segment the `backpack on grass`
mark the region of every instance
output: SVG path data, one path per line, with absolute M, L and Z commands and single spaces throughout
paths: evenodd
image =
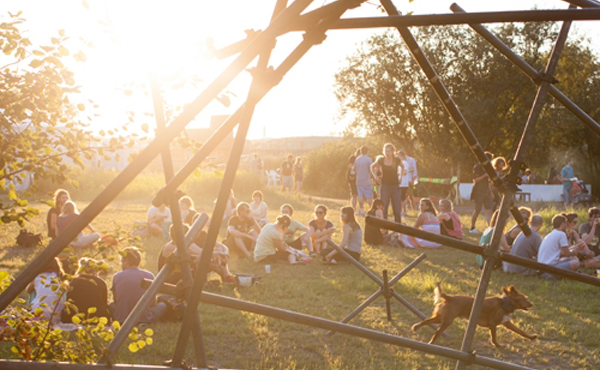
M 23 247 L 34 247 L 42 244 L 42 234 L 35 234 L 31 232 L 26 229 L 21 229 L 19 234 L 16 239 L 17 245 Z

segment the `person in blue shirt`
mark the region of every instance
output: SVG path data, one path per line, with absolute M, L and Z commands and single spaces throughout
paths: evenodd
M 571 157 L 567 159 L 567 164 L 562 168 L 561 173 L 561 179 L 563 182 L 563 199 L 565 206 L 567 206 L 572 203 L 573 199 L 572 198 L 571 192 L 573 185 L 574 171 L 572 166 L 574 161 Z

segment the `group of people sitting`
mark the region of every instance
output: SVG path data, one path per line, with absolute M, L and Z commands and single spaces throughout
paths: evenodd
M 266 263 L 272 263 L 278 261 L 286 261 L 292 264 L 307 262 L 313 257 L 320 255 L 329 263 L 336 263 L 340 258 L 332 247 L 327 245 L 327 241 L 336 231 L 334 224 L 326 218 L 328 208 L 323 205 L 317 205 L 314 212 L 315 218 L 306 226 L 292 218 L 294 210 L 291 204 L 285 204 L 280 207 L 280 213 L 275 222 L 261 227 L 248 203 L 241 202 L 237 205 L 235 215 L 230 218 L 228 222 L 225 244 L 257 262 Z M 360 258 L 362 239 L 362 229 L 355 219 L 353 207 L 344 207 L 341 209 L 342 239 L 340 247 L 344 248 L 352 257 L 358 260 Z
M 452 237 L 458 239 L 462 239 L 463 235 L 462 226 L 459 215 L 453 209 L 453 204 L 450 200 L 442 199 L 439 202 L 439 213 L 436 209 L 431 199 L 427 198 L 422 198 L 419 203 L 419 214 L 413 226 L 419 229 L 436 234 Z M 410 248 L 439 248 L 441 244 L 403 234 L 395 233 L 389 233 L 374 226 L 370 225 L 366 225 L 365 230 L 365 242 L 370 245 L 379 245 L 388 244 Z M 367 213 L 368 216 L 384 219 L 384 202 L 380 199 L 375 199 L 372 204 L 371 208 Z
M 543 238 L 538 234 L 543 226 L 543 216 L 533 213 L 529 207 L 520 207 L 519 210 L 523 218 L 528 222 L 532 235 L 528 238 L 517 224 L 501 235 L 500 250 L 506 253 L 552 266 L 577 272 L 581 268 L 587 268 L 600 269 L 600 250 L 599 246 L 600 230 L 600 209 L 593 207 L 588 210 L 589 220 L 578 228 L 578 215 L 574 213 L 563 213 L 555 215 L 552 219 L 552 230 Z M 530 268 L 505 262 L 502 265 L 505 272 L 521 274 L 528 276 L 533 275 L 538 275 L 540 271 Z M 480 240 L 480 244 L 487 244 L 491 242 L 494 226 L 499 216 L 499 211 L 495 210 L 489 226 L 484 232 Z M 553 274 L 543 273 L 543 277 L 553 278 Z M 479 257 L 479 264 L 483 264 L 483 259 Z
M 57 189 L 54 194 L 54 206 L 51 207 L 47 215 L 47 226 L 48 236 L 52 239 L 54 239 L 67 229 L 67 228 L 79 214 L 76 204 L 72 201 L 68 192 L 63 189 Z M 89 230 L 89 234 L 85 235 L 83 231 L 70 243 L 70 246 L 77 248 L 84 248 L 89 246 L 100 239 L 100 234 L 96 232 L 91 224 L 86 226 L 86 230 Z

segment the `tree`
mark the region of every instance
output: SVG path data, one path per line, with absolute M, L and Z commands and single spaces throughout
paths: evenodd
M 117 137 L 111 130 L 109 142 L 103 142 L 87 130 L 87 124 L 79 120 L 79 114 L 87 109 L 84 103 L 75 103 L 79 90 L 75 83 L 74 75 L 65 65 L 67 58 L 73 58 L 77 61 L 85 61 L 85 54 L 81 51 L 72 55 L 65 45 L 68 39 L 63 30 L 50 39 L 50 45 L 35 46 L 28 38 L 23 36 L 20 27 L 26 21 L 17 14 L 9 14 L 10 18 L 5 22 L 0 23 L 0 47 L 4 55 L 0 60 L 4 65 L 0 69 L 0 149 L 0 189 L 8 189 L 9 204 L 0 203 L 1 216 L 0 223 L 18 222 L 21 226 L 27 218 L 39 212 L 33 207 L 29 207 L 26 199 L 15 191 L 15 185 L 33 173 L 36 178 L 49 179 L 56 183 L 73 182 L 69 177 L 71 162 L 83 168 L 83 158 L 90 159 L 94 153 L 115 152 L 125 141 L 134 142 L 123 136 Z
M 396 32 L 389 31 L 367 40 L 336 76 L 336 96 L 340 102 L 342 115 L 351 115 L 355 118 L 347 130 L 355 133 L 384 134 L 420 159 L 421 167 L 434 176 L 447 175 L 448 159 L 469 169 L 475 160 L 425 77 Z M 466 26 L 423 27 L 415 31 L 415 36 L 484 148 L 498 155 L 512 157 L 534 99 L 536 88 L 521 72 L 484 40 Z M 549 98 L 538 123 L 535 139 L 525 161 L 538 175 L 538 180 L 543 180 L 543 174 L 554 160 L 560 168 L 567 153 L 581 157 L 580 168 L 575 169 L 598 189 L 597 163 L 583 158 L 599 158 L 600 139 L 555 101 Z M 590 49 L 586 41 L 580 38 L 569 39 L 555 77 L 560 81 L 559 88 L 598 121 L 600 115 L 596 102 L 600 93 L 600 62 Z M 556 27 L 550 23 L 530 23 L 526 24 L 506 24 L 493 30 L 508 45 L 537 70 L 543 70 L 557 34 Z

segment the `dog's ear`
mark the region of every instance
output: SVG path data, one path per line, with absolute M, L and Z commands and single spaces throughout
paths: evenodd
M 503 294 L 508 295 L 509 295 L 508 291 L 507 291 L 506 287 L 502 286 L 501 290 Z
M 511 285 L 508 289 L 509 292 L 514 295 L 518 295 L 519 293 L 515 287 Z

